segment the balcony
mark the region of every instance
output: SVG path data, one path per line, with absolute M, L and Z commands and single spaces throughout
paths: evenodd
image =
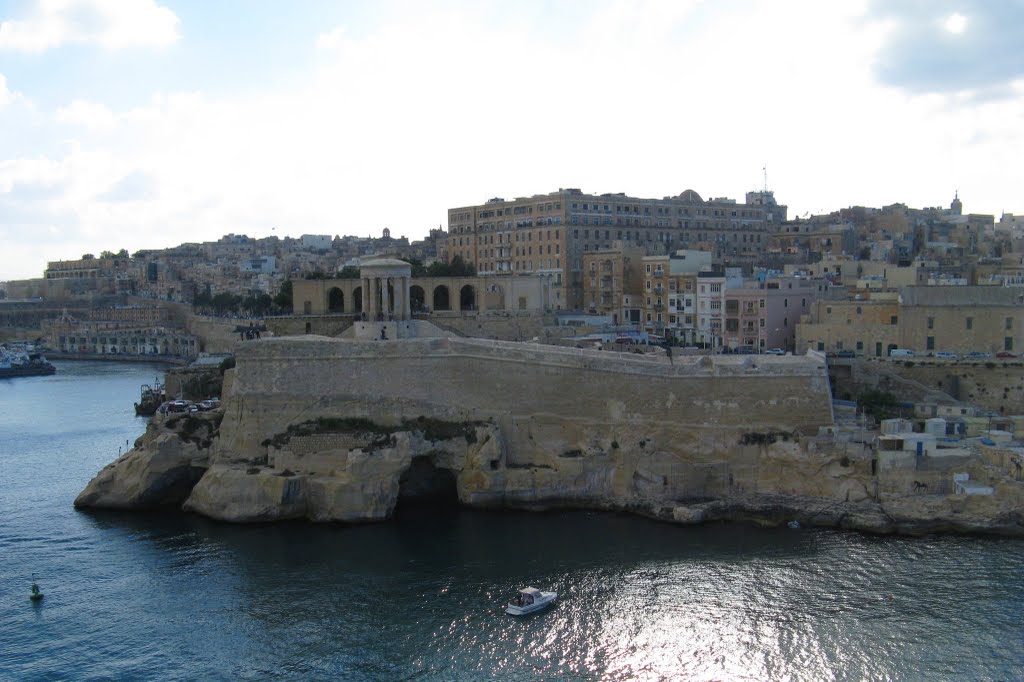
M 663 278 L 665 275 L 665 271 L 660 269 L 656 269 L 653 273 L 653 277 L 658 278 Z
M 659 294 L 659 295 L 664 293 L 664 289 L 663 285 L 659 284 L 658 284 L 652 288 L 655 294 Z

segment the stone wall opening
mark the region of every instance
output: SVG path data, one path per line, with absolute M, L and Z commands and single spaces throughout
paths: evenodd
M 344 294 L 341 289 L 334 287 L 328 293 L 328 312 L 344 312 Z
M 437 506 L 453 506 L 458 504 L 458 497 L 455 474 L 451 470 L 435 466 L 430 456 L 413 457 L 410 467 L 400 476 L 398 507 L 425 504 Z
M 410 308 L 412 313 L 419 313 L 424 311 L 426 304 L 426 296 L 423 288 L 417 285 L 412 285 L 409 290 L 410 302 Z

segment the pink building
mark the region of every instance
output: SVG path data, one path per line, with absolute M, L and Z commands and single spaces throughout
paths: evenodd
M 735 349 L 742 346 L 749 347 L 756 352 L 774 348 L 790 351 L 794 350 L 795 328 L 802 315 L 808 313 L 819 292 L 819 282 L 792 277 L 770 277 L 762 279 L 745 279 L 740 287 L 725 289 L 724 298 L 722 333 L 722 345 Z

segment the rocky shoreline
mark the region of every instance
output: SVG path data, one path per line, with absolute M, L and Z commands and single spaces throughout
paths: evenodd
M 803 526 L 836 528 L 876 534 L 918 536 L 933 533 L 960 533 L 1024 537 L 1024 516 L 1019 509 L 993 508 L 990 501 L 951 495 L 883 495 L 852 500 L 782 492 L 736 492 L 719 498 L 687 501 L 656 499 L 642 494 L 598 496 L 544 484 L 547 471 L 539 466 L 508 470 L 500 448 L 501 434 L 496 424 L 446 425 L 434 422 L 375 432 L 365 423 L 359 429 L 333 434 L 339 448 L 305 455 L 287 451 L 288 442 L 266 444 L 267 456 L 243 461 L 226 461 L 217 459 L 223 410 L 205 413 L 155 417 L 133 448 L 99 472 L 74 501 L 77 508 L 136 510 L 174 507 L 225 522 L 244 523 L 299 519 L 317 522 L 357 523 L 388 520 L 415 464 L 428 472 L 415 484 L 426 497 L 452 484 L 459 503 L 470 507 L 521 509 L 581 508 L 628 512 L 674 524 L 689 525 L 718 522 L 741 522 L 773 527 L 796 521 Z M 496 494 L 493 475 L 503 475 L 505 486 Z M 603 471 L 599 476 L 614 479 L 614 471 Z M 521 484 L 524 476 L 531 480 L 528 487 Z M 314 434 L 294 436 L 296 441 Z M 519 482 L 508 486 L 510 476 Z

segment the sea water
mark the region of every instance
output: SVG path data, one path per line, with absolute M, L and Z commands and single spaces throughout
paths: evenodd
M 616 514 L 586 512 L 506 513 L 425 507 L 403 508 L 392 522 L 365 525 L 227 525 L 180 513 L 80 512 L 71 502 L 92 476 L 142 433 L 146 422 L 131 409 L 142 383 L 151 383 L 161 368 L 135 364 L 59 362 L 56 376 L 0 380 L 0 679 L 159 680 L 236 679 L 445 680 L 939 680 L 1024 678 L 1024 540 L 950 536 L 894 538 L 818 529 L 762 529 L 741 525 L 682 527 Z M 524 619 L 505 615 L 502 607 L 517 588 L 530 585 L 560 593 L 555 607 Z M 33 575 L 47 596 L 37 604 L 28 599 Z

